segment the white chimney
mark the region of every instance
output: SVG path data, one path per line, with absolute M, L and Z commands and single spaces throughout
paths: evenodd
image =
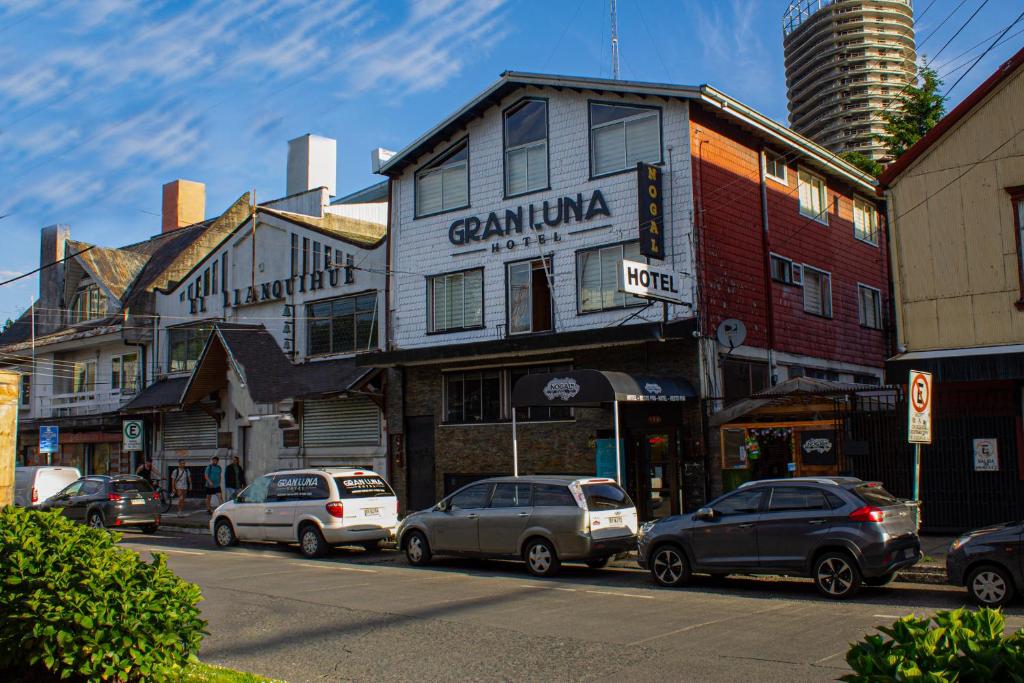
M 327 188 L 329 196 L 336 196 L 336 140 L 310 134 L 307 134 L 289 141 L 288 148 L 286 194 L 291 195 L 322 187 Z
M 371 152 L 371 167 L 373 173 L 379 173 L 381 166 L 396 154 L 394 151 L 389 150 L 382 148 L 377 148 Z

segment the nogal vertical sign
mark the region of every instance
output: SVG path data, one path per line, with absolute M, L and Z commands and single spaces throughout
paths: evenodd
M 662 188 L 662 172 L 659 167 L 638 161 L 638 208 L 640 252 L 643 256 L 664 261 L 664 208 Z

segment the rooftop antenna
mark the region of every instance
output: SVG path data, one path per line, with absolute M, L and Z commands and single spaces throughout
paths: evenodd
M 611 37 L 611 45 L 612 75 L 614 80 L 619 80 L 619 58 L 618 41 L 617 18 L 617 0 L 610 0 Z

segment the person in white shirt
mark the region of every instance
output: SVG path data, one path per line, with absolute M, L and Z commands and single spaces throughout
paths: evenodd
M 171 479 L 172 486 L 178 498 L 178 517 L 184 516 L 184 512 L 185 502 L 188 491 L 191 487 L 191 476 L 184 460 L 179 460 L 178 466 L 172 474 Z

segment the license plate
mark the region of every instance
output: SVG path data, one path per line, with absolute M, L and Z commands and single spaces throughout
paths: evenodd
M 608 525 L 620 525 L 624 522 L 622 516 L 612 516 L 608 518 Z
M 145 501 L 141 499 L 132 499 L 131 502 L 132 505 L 144 505 Z
M 364 508 L 364 516 L 376 516 L 380 514 L 380 507 L 376 508 Z

